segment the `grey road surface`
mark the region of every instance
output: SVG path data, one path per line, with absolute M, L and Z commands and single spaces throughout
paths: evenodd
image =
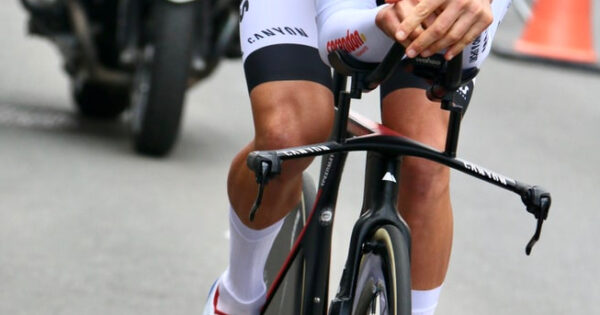
M 110 123 L 85 120 L 76 114 L 69 95 L 69 84 L 60 68 L 62 63 L 53 47 L 41 39 L 25 36 L 25 14 L 16 1 L 1 1 L 0 12 L 0 314 L 200 314 L 210 284 L 225 268 L 228 254 L 227 225 L 226 175 L 230 159 L 253 135 L 246 89 L 240 61 L 225 62 L 212 77 L 193 88 L 188 95 L 182 134 L 176 150 L 166 160 L 136 156 L 131 149 L 127 117 Z M 476 93 L 463 126 L 459 156 L 525 182 L 543 185 L 553 193 L 553 206 L 541 240 L 529 258 L 523 250 L 534 229 L 534 219 L 526 212 L 517 196 L 454 172 L 452 190 L 455 212 L 455 238 L 451 264 L 438 310 L 439 315 L 468 314 L 599 314 L 600 283 L 598 246 L 600 217 L 599 127 L 600 107 L 597 99 L 600 75 L 490 58 L 478 79 Z M 335 290 L 345 253 L 348 234 L 361 199 L 363 154 L 351 154 L 344 178 L 335 228 L 332 285 Z M 377 96 L 373 92 L 355 106 L 356 111 L 377 119 Z M 509 31 L 518 27 L 514 18 L 504 23 Z

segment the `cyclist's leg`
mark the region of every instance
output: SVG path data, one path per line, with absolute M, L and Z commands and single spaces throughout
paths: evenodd
M 256 299 L 247 295 L 251 292 L 264 291 L 262 271 L 271 245 L 276 235 L 276 230 L 263 237 L 252 238 L 252 235 L 258 235 L 279 223 L 282 219 L 297 203 L 300 197 L 302 170 L 308 166 L 310 160 L 300 160 L 284 164 L 281 176 L 271 181 L 265 191 L 259 212 L 254 222 L 249 222 L 248 217 L 250 208 L 256 196 L 257 188 L 254 176 L 247 168 L 245 161 L 248 153 L 254 150 L 272 149 L 324 141 L 328 136 L 333 117 L 330 90 L 316 83 L 300 81 L 278 82 L 264 84 L 254 89 L 262 93 L 251 93 L 256 129 L 255 139 L 236 156 L 231 167 L 228 182 L 228 190 L 231 204 L 236 213 L 232 213 L 244 226 L 237 225 L 236 230 L 247 231 L 242 235 L 242 242 L 236 239 L 232 230 L 230 265 L 226 282 L 231 294 L 240 297 L 244 296 L 246 301 Z M 307 105 L 305 109 L 300 109 L 300 105 Z M 287 95 L 272 95 L 285 92 Z
M 291 81 L 274 81 L 261 84 L 254 88 L 250 93 L 255 127 L 255 138 L 235 157 L 231 167 L 228 182 L 228 191 L 231 204 L 244 224 L 254 229 L 261 229 L 271 225 L 283 218 L 297 203 L 300 197 L 300 189 L 302 181 L 302 171 L 311 163 L 310 159 L 288 161 L 284 162 L 281 175 L 271 181 L 266 187 L 261 206 L 257 216 L 253 222 L 249 222 L 249 209 L 256 198 L 257 186 L 254 175 L 246 165 L 246 158 L 249 152 L 256 150 L 267 150 L 320 142 L 325 141 L 330 132 L 333 120 L 333 105 L 331 89 L 319 83 L 301 80 Z M 316 53 L 307 62 L 320 62 Z
M 257 187 L 254 174 L 249 171 L 245 163 L 248 153 L 254 150 L 265 150 L 325 141 L 329 134 L 333 116 L 333 107 L 330 100 L 332 95 L 329 89 L 316 83 L 300 81 L 278 81 L 264 84 L 255 88 L 251 95 L 252 104 L 256 128 L 255 139 L 236 156 L 231 166 L 228 181 L 228 189 L 231 205 L 235 212 L 231 212 L 232 220 L 238 223 L 232 227 L 231 239 L 230 264 L 224 282 L 230 297 L 237 297 L 234 302 L 257 301 L 266 293 L 263 281 L 263 270 L 269 251 L 281 224 L 282 219 L 298 202 L 300 198 L 302 179 L 302 172 L 311 161 L 307 159 L 284 163 L 281 175 L 271 181 L 265 190 L 260 209 L 254 221 L 249 223 L 249 210 L 256 197 Z M 272 95 L 278 93 L 287 93 L 287 95 Z M 278 229 L 272 229 L 275 224 Z M 234 303 L 239 306 L 244 303 Z M 260 93 L 254 93 L 257 89 Z
M 451 250 L 453 230 L 452 209 L 449 192 L 449 169 L 439 164 L 418 158 L 405 158 L 401 171 L 399 199 L 399 209 L 411 228 L 412 241 L 411 273 L 413 292 L 413 314 L 432 314 L 436 307 L 441 287 L 447 271 Z M 425 95 L 426 82 L 411 75 L 398 71 L 393 78 L 382 85 L 382 115 L 384 124 L 401 133 L 440 150 L 444 150 L 449 113 L 440 109 L 439 103 L 429 101 Z M 465 49 L 463 56 L 463 68 L 480 67 L 489 52 L 495 32 L 507 9 L 509 0 L 493 1 L 494 23 L 479 37 Z M 467 93 L 472 93 L 472 89 L 467 89 Z
M 214 300 L 220 311 L 233 314 L 254 314 L 265 292 L 262 273 L 269 249 L 277 233 L 281 220 L 297 203 L 300 197 L 302 170 L 308 166 L 310 159 L 284 163 L 281 176 L 271 181 L 265 190 L 262 203 L 254 222 L 249 221 L 249 211 L 257 192 L 256 180 L 246 165 L 246 157 L 252 150 L 264 150 L 324 141 L 328 137 L 333 121 L 333 97 L 329 88 L 331 81 L 329 69 L 320 61 L 316 47 L 316 29 L 312 1 L 284 1 L 253 2 L 248 6 L 242 3 L 241 41 L 244 54 L 244 67 L 251 99 L 255 130 L 255 138 L 235 156 L 230 169 L 228 180 L 228 193 L 231 205 L 231 246 L 229 268 L 218 281 L 219 301 Z M 216 289 L 211 291 L 211 295 L 215 294 Z
M 411 228 L 412 241 L 411 272 L 413 295 L 413 314 L 431 314 L 437 303 L 439 292 L 447 270 L 451 248 L 453 223 L 449 192 L 449 169 L 439 164 L 418 158 L 407 157 L 403 161 L 400 178 L 399 210 Z M 397 73 L 392 81 L 382 86 L 382 117 L 385 125 L 407 136 L 439 149 L 444 149 L 448 113 L 440 109 L 439 103 L 428 101 L 424 89 L 426 85 L 424 81 L 406 73 Z

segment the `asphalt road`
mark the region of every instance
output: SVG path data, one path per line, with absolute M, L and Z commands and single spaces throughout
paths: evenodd
M 241 64 L 237 61 L 225 62 L 212 77 L 193 88 L 188 96 L 181 138 L 175 151 L 166 159 L 143 158 L 132 153 L 127 118 L 108 123 L 92 121 L 79 117 L 71 104 L 69 86 L 56 51 L 46 41 L 25 36 L 25 16 L 17 1 L 2 1 L 0 9 L 0 314 L 200 314 L 210 284 L 224 270 L 227 259 L 227 208 L 225 180 L 230 158 L 252 137 L 251 119 Z M 597 98 L 600 75 L 530 64 L 512 62 L 490 57 L 478 79 L 475 97 L 463 125 L 459 156 L 525 182 L 539 184 L 553 192 L 553 206 L 541 240 L 528 258 L 523 249 L 534 230 L 534 219 L 526 212 L 517 196 L 454 172 L 452 190 L 455 210 L 455 242 L 450 269 L 437 314 L 600 314 L 599 237 L 600 208 L 599 139 L 600 108 Z M 364 154 L 351 154 L 344 178 L 336 222 L 332 278 L 334 290 L 346 248 L 346 240 L 360 202 Z M 359 112 L 377 119 L 377 96 L 372 93 L 354 107 Z M 497 39 L 510 40 L 519 24 L 509 17 Z

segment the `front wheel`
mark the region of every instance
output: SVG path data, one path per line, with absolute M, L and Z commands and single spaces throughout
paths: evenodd
M 365 251 L 361 259 L 354 295 L 352 313 L 354 315 L 378 314 L 393 315 L 411 315 L 411 309 L 410 255 L 409 250 L 410 239 L 408 235 L 400 232 L 395 226 L 385 225 L 378 229 L 364 246 Z
M 152 10 L 154 22 L 153 27 L 154 36 L 144 50 L 142 59 L 136 70 L 132 100 L 133 111 L 132 122 L 135 150 L 141 153 L 158 156 L 168 154 L 175 142 L 179 132 L 180 124 L 191 65 L 196 13 L 196 2 L 178 4 L 162 0 L 154 1 Z
M 282 227 L 273 245 L 265 267 L 265 279 L 269 288 L 277 276 L 289 253 L 292 249 L 296 241 L 306 222 L 316 198 L 316 190 L 314 182 L 310 175 L 304 172 L 303 176 L 302 193 L 302 197 L 296 208 L 292 212 L 286 216 Z M 305 278 L 304 257 L 303 253 L 299 253 L 291 266 L 268 307 L 263 314 L 266 315 L 277 315 L 281 314 L 292 315 L 300 314 L 302 299 L 302 295 L 303 279 Z

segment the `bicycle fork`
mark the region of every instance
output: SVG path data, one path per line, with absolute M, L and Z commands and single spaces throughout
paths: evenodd
M 361 257 L 363 253 L 370 250 L 367 245 L 368 241 L 378 228 L 384 225 L 392 225 L 398 228 L 410 249 L 410 234 L 409 227 L 399 214 L 396 207 L 398 195 L 398 176 L 402 159 L 395 155 L 390 155 L 370 151 L 367 155 L 365 186 L 361 214 L 353 229 L 347 258 L 336 297 L 332 300 L 329 314 L 350 314 L 353 306 L 353 295 L 359 270 Z M 401 303 L 410 303 L 410 297 L 405 301 Z

